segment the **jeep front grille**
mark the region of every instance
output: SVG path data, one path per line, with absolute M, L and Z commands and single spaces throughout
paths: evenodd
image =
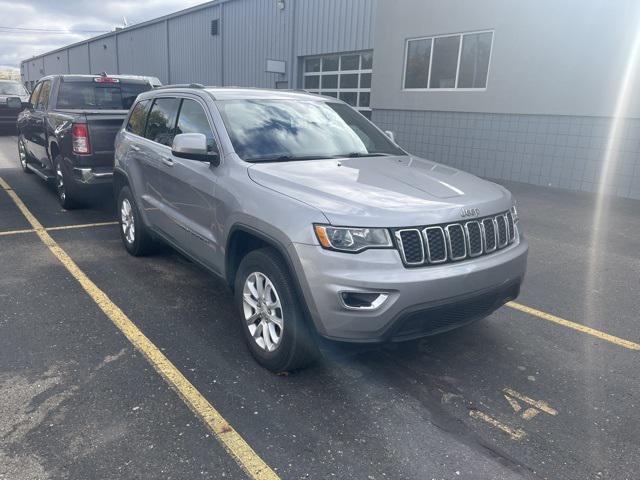
M 433 265 L 448 262 L 456 262 L 489 254 L 497 250 L 505 248 L 516 240 L 516 229 L 511 212 L 505 212 L 497 215 L 464 222 L 422 227 L 402 228 L 394 230 L 396 245 L 401 255 L 404 265 L 411 267 Z

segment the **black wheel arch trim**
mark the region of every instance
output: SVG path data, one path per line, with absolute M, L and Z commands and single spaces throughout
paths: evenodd
M 224 277 L 232 290 L 233 288 L 234 279 L 229 279 L 229 265 L 231 258 L 229 254 L 230 250 L 230 242 L 236 232 L 241 231 L 255 236 L 274 248 L 281 256 L 284 260 L 294 283 L 294 289 L 300 301 L 305 318 L 305 320 L 310 322 L 316 332 L 318 331 L 317 326 L 310 311 L 292 259 L 283 243 L 271 236 L 251 226 L 241 223 L 236 223 L 230 228 L 227 238 L 227 242 L 225 246 L 225 272 Z

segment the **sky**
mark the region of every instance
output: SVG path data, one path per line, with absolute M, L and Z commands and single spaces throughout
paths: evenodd
M 123 25 L 123 16 L 129 24 L 139 23 L 203 3 L 206 0 L 30 0 L 12 1 L 0 0 L 0 67 L 19 67 L 21 60 L 91 37 L 105 33 Z

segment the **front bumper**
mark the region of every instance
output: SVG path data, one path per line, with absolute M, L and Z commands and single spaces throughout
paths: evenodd
M 407 268 L 403 267 L 398 250 L 370 250 L 357 254 L 348 254 L 324 250 L 320 246 L 291 244 L 292 254 L 297 261 L 296 270 L 310 314 L 319 334 L 330 339 L 354 342 L 378 342 L 390 340 L 403 340 L 438 333 L 486 316 L 517 295 L 526 270 L 528 247 L 526 240 L 521 236 L 514 244 L 500 251 L 474 259 L 438 266 Z M 348 310 L 340 299 L 341 292 L 387 293 L 388 299 L 377 309 L 360 311 Z

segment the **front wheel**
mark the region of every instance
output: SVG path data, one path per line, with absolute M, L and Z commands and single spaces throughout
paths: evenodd
M 151 252 L 153 247 L 153 241 L 149 232 L 143 222 L 136 204 L 130 189 L 127 185 L 119 191 L 117 203 L 119 215 L 119 221 L 120 233 L 123 244 L 128 253 L 134 256 L 142 256 Z
M 241 262 L 235 280 L 235 295 L 240 314 L 241 326 L 251 353 L 262 366 L 274 372 L 290 371 L 305 367 L 317 360 L 319 352 L 310 329 L 306 321 L 296 293 L 291 275 L 277 252 L 272 247 L 251 251 Z
M 24 172 L 31 174 L 32 172 L 28 167 L 28 155 L 24 141 L 20 136 L 18 139 L 18 154 L 21 167 Z

